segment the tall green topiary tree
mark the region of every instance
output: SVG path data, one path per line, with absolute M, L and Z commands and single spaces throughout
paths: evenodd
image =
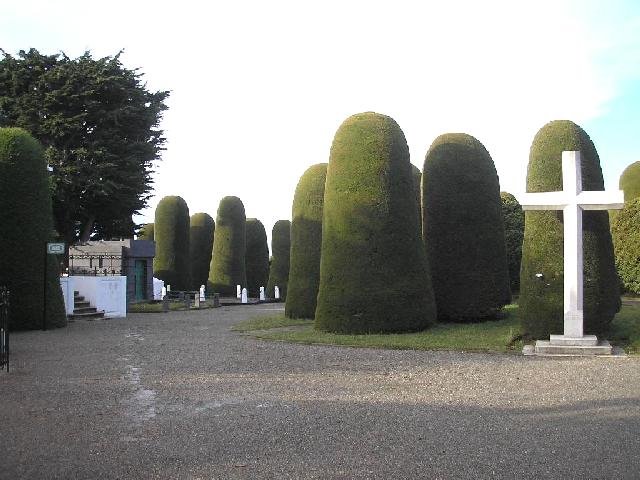
M 510 301 L 509 282 L 499 182 L 493 161 L 484 146 L 472 136 L 462 133 L 450 133 L 439 136 L 430 147 L 425 158 L 423 174 L 423 234 L 430 264 L 438 315 L 443 321 L 464 322 L 474 322 L 496 317 L 496 313 Z
M 322 220 L 327 164 L 321 163 L 309 167 L 300 178 L 295 192 L 292 209 L 290 266 L 288 288 L 285 309 L 285 315 L 290 318 L 313 318 L 315 313 L 319 283 L 322 230 Z
M 421 240 L 414 191 L 414 181 L 409 161 L 409 152 L 403 132 L 391 117 L 369 112 L 355 115 L 345 120 L 336 133 L 331 149 L 325 188 L 319 293 L 314 325 L 321 330 L 349 333 L 412 331 L 424 329 L 435 322 L 436 312 L 424 248 Z
M 290 263 L 290 240 L 291 222 L 288 220 L 278 220 L 274 225 L 272 231 L 272 257 L 267 288 L 267 296 L 274 299 L 275 293 L 275 286 L 279 286 L 280 299 L 285 300 L 287 296 L 287 291 Z
M 640 196 L 625 202 L 624 209 L 619 211 L 612 223 L 611 229 L 614 247 L 616 265 L 617 271 L 625 291 L 638 295 L 640 294 Z
M 191 264 L 191 289 L 198 290 L 201 285 L 206 285 L 208 280 L 213 244 L 215 228 L 215 223 L 212 217 L 206 213 L 200 212 L 191 216 L 190 221 L 190 254 L 189 256 Z
M 214 238 L 213 251 L 209 274 L 208 289 L 226 296 L 235 295 L 238 284 L 244 287 L 247 285 L 245 260 L 246 238 L 246 219 L 244 205 L 238 197 L 228 196 L 222 199 L 219 205 L 216 222 L 216 230 Z
M 506 250 L 511 292 L 516 293 L 519 291 L 520 283 L 520 270 L 522 251 L 522 244 L 524 233 L 524 213 L 522 207 L 514 196 L 507 192 L 501 192 L 500 195 L 502 203 L 502 213 L 505 235 Z
M 154 276 L 162 280 L 175 291 L 189 290 L 191 286 L 189 253 L 190 249 L 190 223 L 189 210 L 185 201 L 180 196 L 165 196 L 158 204 L 155 211 L 154 234 L 156 246 L 156 255 L 154 259 Z
M 419 168 L 411 164 L 411 166 L 414 182 L 414 194 L 416 203 L 418 207 L 418 216 L 419 224 L 421 228 L 421 235 L 422 233 L 422 196 L 421 192 L 422 188 L 422 173 Z
M 137 239 L 142 240 L 154 241 L 154 223 L 148 223 L 144 225 L 139 229 Z
M 266 287 L 269 275 L 269 252 L 267 238 L 265 228 L 261 221 L 255 218 L 250 218 L 246 220 L 246 250 L 245 259 L 247 283 L 248 294 L 253 297 L 259 296 L 260 287 Z
M 36 329 L 44 328 L 43 314 L 46 242 L 53 240 L 53 222 L 51 198 L 46 167 L 41 146 L 28 132 L 18 128 L 0 128 L 0 223 L 2 230 L 0 237 L 0 285 L 5 286 L 10 290 L 11 315 L 9 328 L 13 330 Z M 46 254 L 47 267 L 46 288 L 47 295 L 46 328 L 66 326 L 65 308 L 59 281 L 59 257 Z
M 563 334 L 563 216 L 561 211 L 526 211 L 520 282 L 520 315 L 523 332 L 535 338 L 545 338 L 552 334 Z M 583 215 L 584 289 L 584 329 L 586 334 L 600 334 L 607 328 L 619 308 L 620 300 L 607 212 L 601 211 L 585 211 Z M 582 159 L 582 190 L 603 190 L 604 186 L 599 157 L 593 142 L 582 128 L 567 119 L 547 123 L 536 135 L 531 146 L 527 176 L 527 192 L 541 192 L 562 190 L 562 151 L 580 151 Z
M 625 202 L 629 202 L 634 199 L 640 197 L 640 160 L 627 166 L 621 175 L 619 181 L 619 187 L 624 193 L 624 198 Z

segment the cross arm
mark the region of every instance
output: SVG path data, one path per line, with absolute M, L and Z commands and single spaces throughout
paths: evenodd
M 562 210 L 568 203 L 565 192 L 559 191 L 554 192 L 524 193 L 520 195 L 520 203 L 524 211 L 525 210 Z
M 577 204 L 584 210 L 600 210 L 621 209 L 624 205 L 624 195 L 623 191 L 619 190 L 617 191 L 584 191 L 579 193 L 577 197 Z

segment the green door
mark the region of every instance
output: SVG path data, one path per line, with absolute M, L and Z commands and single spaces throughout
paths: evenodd
M 141 301 L 146 299 L 146 260 L 135 260 L 135 301 Z

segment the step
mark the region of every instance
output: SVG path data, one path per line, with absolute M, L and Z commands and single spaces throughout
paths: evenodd
M 99 318 L 104 318 L 104 311 L 95 311 L 97 312 L 81 313 L 75 313 L 74 311 L 74 314 L 68 316 L 68 319 L 72 321 L 75 320 L 82 319 L 89 320 L 93 320 Z
M 74 308 L 81 308 L 88 307 L 90 306 L 90 302 L 88 301 L 78 301 L 74 302 Z
M 85 299 L 85 297 L 81 295 L 74 295 L 74 301 L 84 301 Z
M 84 306 L 79 306 L 81 307 L 75 306 L 74 309 L 74 314 L 88 313 L 92 313 L 97 311 L 97 309 L 88 305 Z

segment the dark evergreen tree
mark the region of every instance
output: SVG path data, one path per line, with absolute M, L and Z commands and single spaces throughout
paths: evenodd
M 227 296 L 236 295 L 236 285 L 247 286 L 246 277 L 245 252 L 246 246 L 246 217 L 243 202 L 236 196 L 227 196 L 221 200 L 217 214 L 213 251 L 209 273 L 208 290 Z
M 524 212 L 521 206 L 515 197 L 511 194 L 507 192 L 501 192 L 502 212 L 505 234 L 505 239 L 511 292 L 516 293 L 519 291 L 520 279 L 520 268 L 522 252 L 522 244 L 524 233 Z
M 430 147 L 425 159 L 423 174 L 423 235 L 428 255 L 439 318 L 444 321 L 463 322 L 475 322 L 493 318 L 504 305 L 510 302 L 509 282 L 499 182 L 493 161 L 484 146 L 472 136 L 461 133 L 450 133 L 439 136 Z
M 551 334 L 563 334 L 563 301 L 564 297 L 563 258 L 563 215 L 561 211 L 526 211 L 521 269 L 519 306 L 523 333 L 535 338 L 547 338 Z M 608 216 L 606 211 L 585 211 L 583 215 L 584 292 L 584 334 L 599 334 L 605 331 L 619 308 L 620 302 Z M 604 186 L 599 157 L 593 142 L 582 128 L 567 119 L 547 123 L 536 135 L 531 146 L 527 177 L 527 192 L 559 191 L 563 189 L 561 156 L 563 151 L 581 151 L 582 185 L 583 190 L 603 190 Z
M 46 328 L 66 326 L 66 314 L 59 279 L 59 256 L 45 255 L 47 242 L 55 240 L 53 236 L 54 231 L 51 200 L 46 166 L 41 145 L 27 131 L 17 128 L 0 128 L 0 223 L 2 230 L 0 237 L 0 285 L 5 286 L 10 290 L 10 330 L 39 329 L 45 326 L 43 315 L 46 282 Z M 46 260 L 47 276 L 44 282 Z
M 140 227 L 137 238 L 141 240 L 155 241 L 154 240 L 154 224 L 152 223 L 148 223 Z
M 274 225 L 272 232 L 272 256 L 267 287 L 267 295 L 270 299 L 275 297 L 275 286 L 278 286 L 281 300 L 285 300 L 287 296 L 287 290 L 290 262 L 290 240 L 291 222 L 288 220 L 278 220 Z
M 161 279 L 175 291 L 185 291 L 191 288 L 189 252 L 190 248 L 190 223 L 189 210 L 185 201 L 180 196 L 165 196 L 158 204 L 155 211 L 154 234 L 156 246 L 156 254 L 153 264 L 155 277 Z
M 248 295 L 252 297 L 259 297 L 260 286 L 266 288 L 269 276 L 269 252 L 267 238 L 265 228 L 261 221 L 255 218 L 248 218 L 246 221 L 246 250 L 245 259 L 247 282 Z
M 285 309 L 285 315 L 290 318 L 314 318 L 319 284 L 322 229 L 322 220 L 327 163 L 320 163 L 310 167 L 304 172 L 297 185 L 293 201 L 292 212 L 290 264 L 288 287 Z
M 343 122 L 333 140 L 327 172 L 324 203 L 319 293 L 315 317 L 315 328 L 328 331 L 351 333 L 414 331 L 426 328 L 435 322 L 436 312 L 424 248 L 420 235 L 413 177 L 409 160 L 409 150 L 403 133 L 395 121 L 389 117 L 371 112 L 354 115 Z
M 191 286 L 192 290 L 199 290 L 201 286 L 207 284 L 213 246 L 215 227 L 215 223 L 213 219 L 209 214 L 200 212 L 191 216 L 190 221 L 190 248 L 191 276 Z
M 418 206 L 418 216 L 419 224 L 421 228 L 421 235 L 422 233 L 422 196 L 421 192 L 422 188 L 422 173 L 419 168 L 411 164 L 412 171 L 414 180 L 414 194 L 417 206 Z

